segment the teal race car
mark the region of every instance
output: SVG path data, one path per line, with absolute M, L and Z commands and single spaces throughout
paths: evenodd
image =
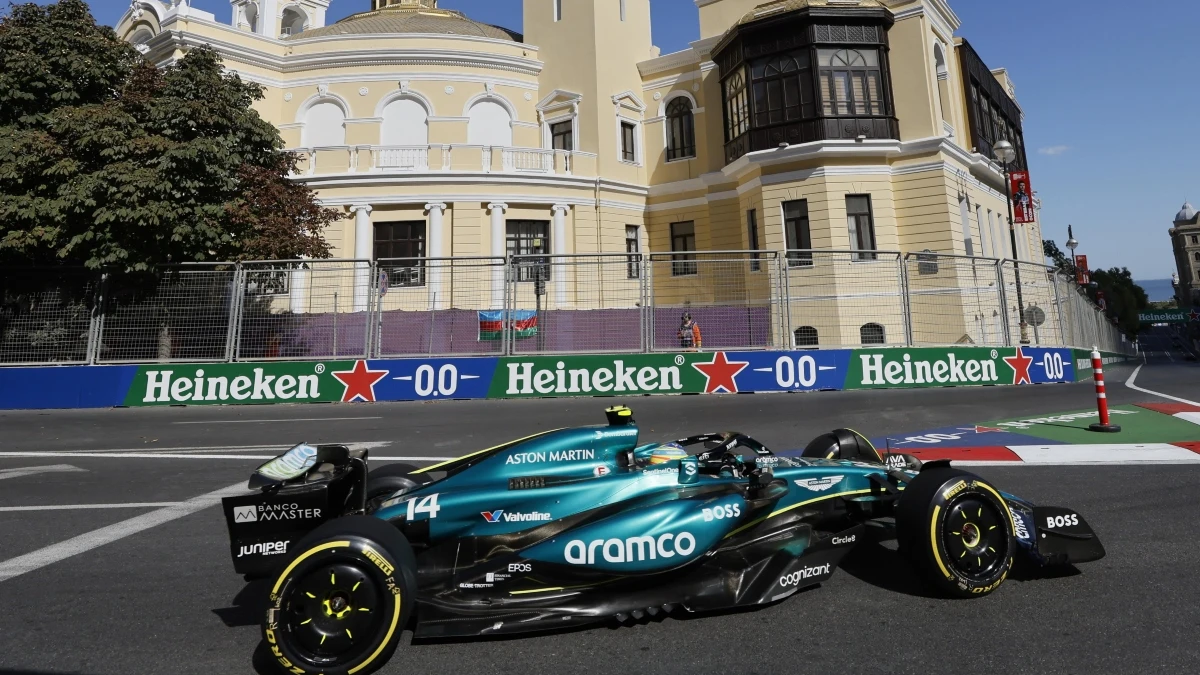
M 911 456 L 879 453 L 863 435 L 843 428 L 817 437 L 804 450 L 779 456 L 751 437 L 735 432 L 709 433 L 667 442 L 642 444 L 630 409 L 619 406 L 608 409 L 606 425 L 546 431 L 423 469 L 391 463 L 368 472 L 367 453 L 336 445 L 299 445 L 260 467 L 251 477 L 248 493 L 223 500 L 235 569 L 249 578 L 266 578 L 270 600 L 261 624 L 266 647 L 286 673 L 365 674 L 385 664 L 410 624 L 416 638 L 511 634 L 610 621 L 629 622 L 673 612 L 707 612 L 775 603 L 829 578 L 847 553 L 859 543 L 897 539 L 899 550 L 939 593 L 959 597 L 986 596 L 1003 583 L 1016 561 L 1041 566 L 1087 562 L 1104 556 L 1102 544 L 1085 520 L 1071 509 L 1035 506 L 943 461 L 922 464 Z

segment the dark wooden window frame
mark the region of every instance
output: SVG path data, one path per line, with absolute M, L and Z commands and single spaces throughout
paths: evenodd
M 846 194 L 847 225 L 849 229 L 849 218 L 856 217 L 856 222 L 854 236 L 857 240 L 851 238 L 851 248 L 861 252 L 853 254 L 853 261 L 872 261 L 877 260 L 877 255 L 869 251 L 878 251 L 878 243 L 873 215 L 873 201 L 870 194 Z M 850 211 L 850 204 L 852 199 L 865 199 L 866 205 L 865 210 Z M 866 219 L 867 231 L 863 232 L 861 217 Z
M 574 118 L 551 123 L 549 127 L 551 136 L 551 148 L 556 150 L 573 151 L 573 128 Z
M 808 7 L 769 16 L 733 28 L 712 51 L 720 72 L 726 164 L 750 152 L 774 149 L 785 143 L 791 145 L 823 140 L 867 138 L 874 139 L 900 139 L 891 86 L 887 32 L 895 17 L 884 7 Z M 877 66 L 869 67 L 871 73 L 878 73 L 879 108 L 869 105 L 866 114 L 826 114 L 823 108 L 818 63 L 819 49 L 873 51 L 878 54 Z M 794 59 L 795 68 L 767 68 Z
M 375 261 L 389 260 L 387 264 L 381 264 L 382 271 L 387 275 L 387 284 L 388 288 L 425 286 L 426 235 L 427 223 L 422 220 L 375 222 L 373 228 L 373 250 Z
M 619 123 L 621 135 L 621 160 L 630 163 L 637 163 L 637 139 L 636 135 L 637 127 L 636 123 L 622 119 Z
M 756 209 L 747 209 L 747 225 L 748 249 L 755 251 L 759 250 L 759 235 Z M 756 253 L 751 255 L 750 266 L 750 271 L 755 272 L 762 270 L 759 255 Z
M 811 267 L 813 263 L 812 252 L 806 249 L 812 249 L 811 230 L 808 212 L 807 199 L 785 201 L 781 205 L 784 221 L 785 244 L 788 250 L 787 257 L 788 267 Z
M 636 225 L 626 225 L 626 253 L 630 254 L 627 259 L 627 278 L 632 279 L 637 279 L 641 277 L 640 251 L 640 227 Z
M 681 221 L 670 224 L 670 229 L 672 257 L 672 276 L 686 276 L 699 274 L 696 259 L 696 238 L 694 221 Z M 684 226 L 690 227 L 690 232 L 682 232 Z
M 696 148 L 694 114 L 692 103 L 686 96 L 676 96 L 667 105 L 665 111 L 667 161 L 672 161 L 696 157 Z
M 963 89 L 967 97 L 968 126 L 974 151 L 994 160 L 992 146 L 1001 137 L 1013 144 L 1018 158 L 1009 166 L 1013 170 L 1024 170 L 1028 166 L 1021 121 L 1021 110 L 968 42 L 964 39 L 956 48 L 961 67 Z
M 506 252 L 509 257 L 520 255 L 548 255 L 550 250 L 550 222 L 538 220 L 514 220 L 506 221 Z M 550 281 L 550 264 L 537 264 L 526 257 L 517 268 L 517 281 L 524 282 L 536 281 L 536 270 L 541 269 L 543 281 Z M 540 239 L 540 245 L 535 245 L 535 241 Z

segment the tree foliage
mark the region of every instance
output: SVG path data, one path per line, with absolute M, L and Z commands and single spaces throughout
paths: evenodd
M 194 49 L 167 68 L 157 69 L 107 27 L 97 25 L 82 0 L 64 0 L 48 6 L 18 5 L 0 23 L 0 263 L 61 264 L 139 271 L 164 263 L 329 256 L 329 248 L 320 233 L 340 216 L 337 211 L 320 207 L 311 190 L 288 179 L 297 158 L 283 151 L 278 131 L 251 107 L 263 95 L 259 86 L 223 72 L 219 56 L 209 48 Z
M 1141 328 L 1138 314 L 1149 306 L 1148 296 L 1144 289 L 1135 283 L 1129 270 L 1124 267 L 1114 267 L 1107 270 L 1099 269 L 1090 271 L 1091 284 L 1085 289 L 1090 299 L 1098 305 L 1102 294 L 1106 315 L 1115 322 L 1120 330 L 1130 338 L 1134 338 Z M 1072 260 L 1051 240 L 1043 240 L 1044 255 L 1052 260 L 1058 269 L 1073 278 L 1077 276 L 1077 269 Z

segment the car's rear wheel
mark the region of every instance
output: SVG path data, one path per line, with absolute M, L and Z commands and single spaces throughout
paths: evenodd
M 1014 526 L 1011 511 L 997 490 L 978 476 L 948 467 L 936 467 L 922 472 L 907 485 L 896 507 L 897 536 L 900 549 L 939 592 L 956 597 L 977 597 L 991 593 L 1004 581 L 1012 565 L 1015 548 L 1013 536 Z
M 369 516 L 352 516 L 327 522 L 302 539 L 273 585 L 262 628 L 265 641 L 275 660 L 288 672 L 339 675 L 371 672 L 382 666 L 394 652 L 415 602 L 415 557 L 406 538 L 388 522 Z

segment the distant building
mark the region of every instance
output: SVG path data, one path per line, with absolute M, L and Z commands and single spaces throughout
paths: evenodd
M 1186 201 L 1174 218 L 1173 227 L 1169 230 L 1177 267 L 1178 282 L 1176 286 L 1176 298 L 1182 308 L 1200 304 L 1200 214 Z
M 257 112 L 278 127 L 286 145 L 304 158 L 298 175 L 329 205 L 345 208 L 346 218 L 326 232 L 336 257 L 420 259 L 453 256 L 669 252 L 689 260 L 705 250 L 790 249 L 927 252 L 1043 262 L 1040 225 L 1017 225 L 1016 251 L 1012 251 L 1002 173 L 990 150 L 995 140 L 1008 139 L 1018 152 L 1013 170 L 1026 168 L 1021 112 L 1008 71 L 988 66 L 957 32 L 960 22 L 945 0 L 697 0 L 701 36 L 680 52 L 664 55 L 651 43 L 650 0 L 523 0 L 524 34 L 476 22 L 431 0 L 357 0 L 365 11 L 326 26 L 327 0 L 231 0 L 231 20 L 222 22 L 179 1 L 135 0 L 116 30 L 155 63 L 167 65 L 195 46 L 213 45 L 231 72 L 265 87 Z M 794 317 L 786 331 L 805 334 L 805 344 L 849 344 L 904 335 L 899 318 L 875 323 L 857 318 L 879 303 L 855 281 L 876 257 L 860 251 L 824 294 L 840 305 L 819 323 Z M 715 289 L 726 280 L 705 278 L 704 267 L 689 262 L 671 266 L 669 276 L 692 275 L 689 286 Z M 971 318 L 965 309 L 961 330 L 984 342 L 993 316 Z M 796 269 L 813 265 L 813 257 L 796 254 L 787 263 Z M 576 295 L 566 281 L 555 292 L 561 304 Z M 894 279 L 897 271 L 881 267 L 876 274 Z M 403 284 L 425 286 L 420 276 Z M 862 311 L 844 312 L 855 301 Z

